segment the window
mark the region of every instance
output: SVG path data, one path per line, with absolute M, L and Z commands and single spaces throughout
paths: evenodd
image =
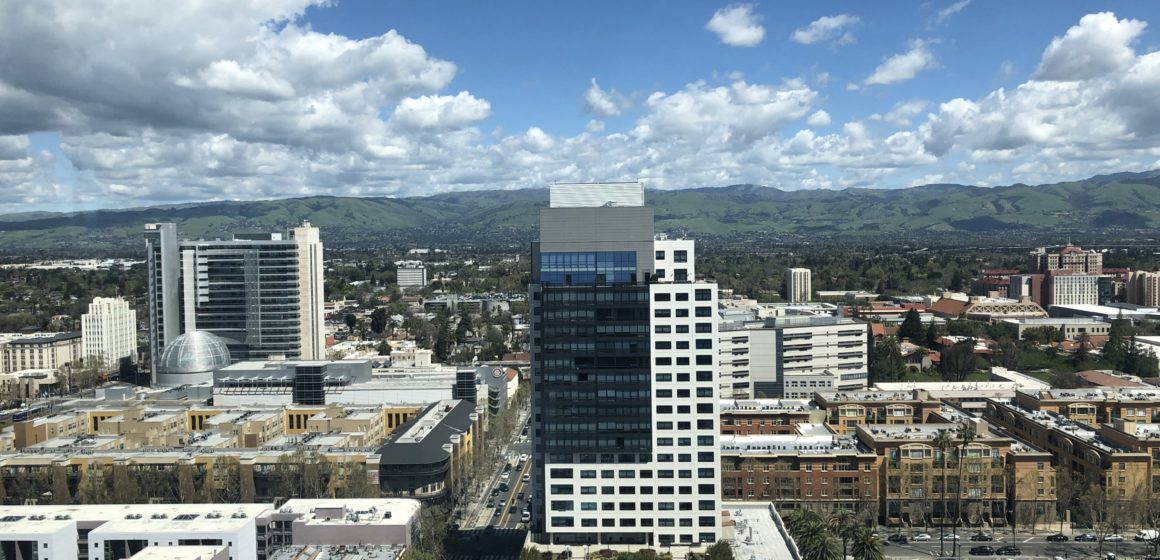
M 679 268 L 674 270 L 674 281 L 679 282 L 687 282 L 688 280 L 687 269 Z
M 695 317 L 712 317 L 712 308 L 708 306 L 697 306 L 695 309 Z
M 553 478 L 569 478 L 573 476 L 573 469 L 566 469 L 554 468 L 550 470 L 550 476 Z
M 676 349 L 681 350 L 686 350 L 690 348 L 690 345 L 688 341 L 677 341 L 676 344 Z
M 699 382 L 712 382 L 712 371 L 697 371 L 696 374 L 696 380 Z
M 657 366 L 668 366 L 672 365 L 672 358 L 668 357 L 657 357 L 655 360 Z
M 712 349 L 713 344 L 711 339 L 696 339 L 696 349 Z
M 685 318 L 689 317 L 689 313 L 688 309 L 676 309 L 675 314 L 676 317 L 681 318 Z
M 712 301 L 712 293 L 710 289 L 696 289 L 695 292 L 695 301 Z
M 657 250 L 659 251 L 655 251 L 655 259 L 658 260 L 664 260 L 665 258 L 665 251 L 661 250 Z
M 667 334 L 671 333 L 671 326 L 665 325 L 656 325 L 654 328 L 654 333 L 659 334 Z
M 580 477 L 583 479 L 591 479 L 596 478 L 596 470 L 580 470 Z
M 667 318 L 671 317 L 671 311 L 668 309 L 654 309 L 654 317 L 659 318 Z
M 688 301 L 689 297 L 688 293 L 680 292 L 682 293 L 677 293 L 675 297 L 676 301 Z
M 667 302 L 671 300 L 671 295 L 668 293 L 662 292 L 654 293 L 654 301 L 659 302 Z
M 696 323 L 695 328 L 695 333 L 712 333 L 712 323 Z
M 677 325 L 676 330 L 676 332 L 680 334 L 684 334 L 689 332 L 689 326 L 684 324 L 682 325 Z
M 656 376 L 656 382 L 672 382 L 672 374 L 668 373 L 657 373 Z
M 673 254 L 674 258 L 674 262 L 681 263 L 688 262 L 687 251 L 683 250 L 676 250 Z
M 669 341 L 656 341 L 654 344 L 654 348 L 657 350 L 668 350 L 672 349 L 672 343 Z

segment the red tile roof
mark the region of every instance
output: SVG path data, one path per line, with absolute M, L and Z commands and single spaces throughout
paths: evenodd
M 1084 371 L 1075 373 L 1086 382 L 1094 386 L 1121 387 L 1146 387 L 1146 384 L 1136 382 L 1112 375 L 1096 370 Z
M 930 309 L 933 314 L 938 316 L 951 318 L 960 316 L 970 303 L 948 298 L 942 298 L 933 304 Z

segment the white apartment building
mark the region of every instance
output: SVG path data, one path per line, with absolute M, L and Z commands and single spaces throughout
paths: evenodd
M 532 246 L 533 278 L 531 285 L 533 492 L 530 531 L 536 542 L 562 544 L 611 544 L 694 548 L 720 540 L 720 499 L 716 284 L 695 281 L 694 242 L 654 236 L 652 208 L 645 207 L 640 183 L 552 185 L 550 208 L 541 211 L 540 241 Z
M 850 390 L 866 388 L 868 373 L 869 347 L 869 323 L 842 317 L 790 316 L 756 321 L 722 321 L 719 338 L 720 388 L 722 398 L 809 398 L 816 390 Z
M 428 282 L 427 271 L 425 265 L 420 261 L 400 261 L 396 263 L 397 267 L 397 276 L 396 281 L 400 288 L 404 289 L 408 288 L 419 289 L 425 287 Z
M 809 268 L 788 268 L 786 272 L 786 299 L 792 303 L 797 303 L 808 302 L 812 299 L 811 272 Z
M 1160 272 L 1134 271 L 1130 273 L 1127 288 L 1127 303 L 1151 307 L 1160 306 Z
M 94 361 L 107 370 L 115 369 L 121 358 L 128 357 L 136 361 L 137 353 L 137 320 L 136 313 L 123 298 L 113 298 L 95 297 L 89 306 L 88 312 L 82 315 L 82 354 L 87 363 Z
M 1044 307 L 1060 305 L 1099 305 L 1099 280 L 1105 276 L 1092 274 L 1053 274 L 1048 275 L 1045 280 L 1046 288 L 1046 299 Z

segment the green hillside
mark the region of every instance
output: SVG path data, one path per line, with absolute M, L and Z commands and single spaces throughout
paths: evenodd
M 786 191 L 753 185 L 647 192 L 646 199 L 655 209 L 659 229 L 704 235 L 759 234 L 805 235 L 828 238 L 870 238 L 881 236 L 1029 231 L 1082 231 L 1160 228 L 1160 171 L 1099 176 L 1082 181 L 1035 186 L 1022 185 L 988 188 L 942 184 L 895 190 L 867 189 Z M 185 236 L 196 238 L 226 237 L 237 231 L 283 230 L 307 220 L 323 229 L 324 239 L 333 246 L 364 247 L 399 246 L 418 243 L 523 245 L 533 236 L 539 208 L 547 205 L 547 189 L 530 190 L 480 191 L 395 199 L 381 198 L 316 197 L 246 202 L 228 201 L 158 207 L 56 214 L 39 212 L 0 216 L 0 252 L 9 254 L 33 251 L 77 252 L 80 238 L 87 249 L 131 252 L 140 247 L 143 223 L 173 221 Z

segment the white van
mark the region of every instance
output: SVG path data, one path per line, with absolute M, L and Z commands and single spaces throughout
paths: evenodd
M 1160 536 L 1160 531 L 1153 529 L 1140 529 L 1136 534 L 1134 538 L 1135 541 L 1150 541 L 1157 540 Z
M 524 510 L 521 515 L 521 522 L 525 523 L 530 522 L 531 518 L 531 514 L 529 510 Z

